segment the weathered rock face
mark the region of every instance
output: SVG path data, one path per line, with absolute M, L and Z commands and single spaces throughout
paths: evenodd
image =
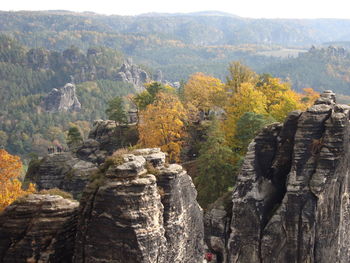
M 165 155 L 159 148 L 135 150 L 132 154 L 125 154 L 109 158 L 99 169 L 87 162 L 81 160 L 68 153 L 52 154 L 42 160 L 28 172 L 28 176 L 36 183 L 39 189 L 59 188 L 74 193 L 82 185 L 67 180 L 67 176 L 77 177 L 76 173 L 87 170 L 86 181 L 91 181 L 83 192 L 78 212 L 76 217 L 76 202 L 65 200 L 60 197 L 47 195 L 31 195 L 20 202 L 10 206 L 0 218 L 0 255 L 8 262 L 32 262 L 28 258 L 36 262 L 136 262 L 140 263 L 167 262 L 202 262 L 203 252 L 203 221 L 202 210 L 196 201 L 196 191 L 191 179 L 180 165 L 165 163 Z M 42 230 L 43 238 L 37 241 L 36 236 Z M 58 217 L 61 215 L 68 218 L 66 220 Z M 16 242 L 27 236 L 23 242 Z M 72 242 L 71 236 L 75 236 L 75 242 Z M 60 235 L 51 237 L 53 232 Z M 10 260 L 16 252 L 18 256 Z M 73 212 L 69 215 L 68 210 Z
M 95 164 L 81 160 L 75 157 L 69 152 L 62 153 L 50 154 L 35 164 L 30 166 L 26 175 L 25 180 L 35 183 L 38 190 L 58 188 L 72 194 L 78 200 L 86 185 L 89 181 L 92 174 L 93 174 L 98 170 Z
M 231 193 L 227 193 L 216 201 L 216 202 L 210 205 L 204 215 L 204 232 L 205 230 L 204 240 L 210 252 L 214 253 L 216 258 L 216 262 L 221 263 L 227 263 L 227 248 L 230 232 L 230 225 L 232 214 L 232 197 Z
M 76 228 L 76 219 L 79 203 L 75 201 L 65 199 L 59 196 L 53 195 L 44 195 L 32 194 L 6 208 L 4 212 L 0 214 L 0 261 L 5 263 L 10 262 L 42 262 L 65 263 L 71 262 L 74 246 L 74 240 Z
M 138 135 L 136 125 L 118 125 L 115 121 L 107 120 L 98 120 L 94 122 L 93 127 L 89 133 L 88 140 L 84 141 L 83 145 L 77 150 L 77 156 L 81 159 L 99 164 L 105 161 L 106 156 L 111 155 L 115 151 L 120 148 L 121 148 L 136 144 L 138 140 Z
M 113 121 L 96 121 L 94 126 L 89 135 L 89 139 L 85 140 L 82 146 L 78 148 L 76 153 L 65 152 L 50 154 L 45 157 L 41 160 L 31 164 L 26 175 L 25 180 L 36 184 L 38 190 L 57 188 L 73 194 L 74 198 L 79 199 L 86 185 L 89 181 L 91 176 L 96 173 L 98 165 L 104 162 L 107 156 L 111 155 L 114 151 L 125 146 L 133 145 L 138 141 L 136 126 L 119 126 Z
M 137 91 L 142 91 L 143 89 L 143 84 L 149 82 L 150 79 L 146 71 L 142 70 L 139 66 L 133 64 L 131 59 L 127 59 L 124 63 L 119 70 L 116 76 L 116 80 L 125 82 L 130 83 L 134 85 Z
M 75 89 L 76 89 L 75 85 L 71 84 L 72 83 L 67 83 L 64 87 L 56 88 L 58 89 L 53 89 L 44 100 L 43 105 L 44 103 L 44 108 L 46 111 L 53 112 L 74 111 L 78 111 L 81 109 L 81 105 L 76 95 Z
M 350 133 L 349 116 L 350 106 L 335 104 L 335 95 L 330 91 L 325 91 L 317 102 L 305 112 L 292 112 L 283 125 L 274 124 L 264 129 L 249 146 L 242 170 L 237 179 L 237 184 L 233 194 L 233 202 L 230 238 L 228 248 L 228 262 L 235 262 L 326 262 L 350 262 L 350 250 L 349 171 L 349 137 Z
M 203 232 L 202 212 L 196 200 L 196 192 L 191 180 L 181 166 L 175 165 L 164 166 L 165 155 L 157 149 L 138 150 L 133 154 L 123 155 L 124 163 L 110 166 L 98 183 L 91 184 L 84 193 L 82 200 L 74 260 L 76 262 L 176 262 L 201 262 L 203 246 L 202 242 Z M 147 162 L 153 163 L 152 171 L 156 176 L 147 171 Z

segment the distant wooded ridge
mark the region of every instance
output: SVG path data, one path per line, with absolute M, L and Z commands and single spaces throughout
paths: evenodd
M 90 12 L 78 13 L 74 12 L 57 10 L 58 11 L 36 11 L 0 12 L 0 32 L 33 32 L 42 34 L 46 31 L 64 32 L 69 31 L 91 31 L 120 34 L 132 34 L 146 36 L 156 36 L 161 39 L 177 39 L 185 44 L 204 45 L 270 44 L 289 46 L 308 46 L 325 42 L 344 41 L 350 41 L 350 20 L 342 19 L 262 19 L 244 18 L 226 13 L 214 11 L 207 11 L 183 14 L 151 13 L 135 16 L 101 15 Z

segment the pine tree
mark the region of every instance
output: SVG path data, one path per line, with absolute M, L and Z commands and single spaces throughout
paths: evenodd
M 123 124 L 127 123 L 127 116 L 124 109 L 124 103 L 122 98 L 120 97 L 115 97 L 115 98 L 110 101 L 109 100 L 107 111 L 106 109 L 106 113 L 109 119 L 118 122 L 119 124 Z
M 78 128 L 74 126 L 69 129 L 67 139 L 67 143 L 71 149 L 73 149 L 77 147 L 78 145 L 82 143 L 83 139 L 81 134 Z
M 234 185 L 234 177 L 236 169 L 234 165 L 235 161 L 234 154 L 231 149 L 227 145 L 224 135 L 220 128 L 219 122 L 214 119 L 211 124 L 206 141 L 202 146 L 199 152 L 198 164 L 199 170 L 199 174 L 195 179 L 196 188 L 198 189 L 198 200 L 201 206 L 205 208 L 226 192 L 228 188 Z

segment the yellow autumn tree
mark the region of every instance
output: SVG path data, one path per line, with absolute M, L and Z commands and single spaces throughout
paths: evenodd
M 302 108 L 300 109 L 304 110 L 313 105 L 316 100 L 320 97 L 320 94 L 312 89 L 313 88 L 304 88 L 302 94 L 300 94 L 300 99 L 302 106 Z
M 231 92 L 235 93 L 240 86 L 244 83 L 251 83 L 255 84 L 257 82 L 258 78 L 258 74 L 257 74 L 251 69 L 240 62 L 239 61 L 235 61 L 231 63 L 230 64 L 228 69 L 229 75 L 227 78 L 226 85 L 226 89 Z
M 35 188 L 33 184 L 30 184 L 27 190 L 23 190 L 21 182 L 18 179 L 22 169 L 22 162 L 18 156 L 13 156 L 3 149 L 0 149 L 0 211 L 1 211 L 10 204 L 18 198 L 24 195 L 35 192 Z
M 268 75 L 262 75 L 259 82 L 257 84 L 256 89 L 261 92 L 265 95 L 267 99 L 266 108 L 266 112 L 274 119 L 281 122 L 284 120 L 288 113 L 294 110 L 302 108 L 299 94 L 292 90 L 290 84 L 287 82 L 283 82 L 278 78 L 274 78 Z
M 250 112 L 263 115 L 267 115 L 266 107 L 268 102 L 267 97 L 263 93 L 256 89 L 253 83 L 246 82 L 237 87 L 236 91 L 232 97 L 231 97 L 225 110 L 226 110 L 227 117 L 223 124 L 224 131 L 226 136 L 227 140 L 231 146 L 235 145 L 234 137 L 236 128 L 236 123 L 242 116 L 245 112 Z
M 218 79 L 204 74 L 199 72 L 192 75 L 187 82 L 184 87 L 184 96 L 186 105 L 192 105 L 200 111 L 205 112 L 216 106 L 222 106 L 225 98 L 225 88 L 224 90 L 225 85 Z
M 160 92 L 157 95 L 153 104 L 149 104 L 146 109 L 140 112 L 140 120 L 138 128 L 139 132 L 139 143 L 144 147 L 160 147 L 162 151 L 167 152 L 169 161 L 174 162 L 179 161 L 180 153 L 185 134 L 185 123 L 187 116 L 186 112 L 182 104 L 179 100 L 177 96 L 173 94 Z

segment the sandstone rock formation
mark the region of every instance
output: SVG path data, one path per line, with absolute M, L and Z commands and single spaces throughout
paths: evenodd
M 30 168 L 26 180 L 33 179 L 41 190 L 55 187 L 70 192 L 78 196 L 82 186 L 86 186 L 81 199 L 77 219 L 73 222 L 69 221 L 71 229 L 76 229 L 75 236 L 75 242 L 67 241 L 67 254 L 61 253 L 65 260 L 55 257 L 62 247 L 56 246 L 57 250 L 47 247 L 49 252 L 42 248 L 35 250 L 35 259 L 54 257 L 50 260 L 41 262 L 126 262 L 130 263 L 177 262 L 202 262 L 203 254 L 203 219 L 202 210 L 196 200 L 197 193 L 190 177 L 180 165 L 165 163 L 165 154 L 158 148 L 136 150 L 129 154 L 115 155 L 109 158 L 97 168 L 92 163 L 80 160 L 70 153 L 53 154 L 46 157 L 35 166 Z M 61 225 L 52 219 L 41 219 L 42 212 L 36 210 L 36 204 L 44 203 L 43 209 L 50 210 L 54 218 L 61 213 L 63 208 L 52 200 L 53 196 L 33 195 L 16 204 L 9 207 L 6 211 L 13 211 L 11 216 L 0 216 L 0 250 L 5 255 L 10 255 L 8 247 L 16 235 L 24 236 L 23 231 L 18 234 L 17 225 L 13 224 L 12 218 L 30 217 L 33 222 L 43 222 L 34 229 L 50 233 L 51 229 L 60 229 Z M 1 226 L 10 226 L 6 232 L 2 232 Z M 35 245 L 35 241 L 27 245 L 32 250 Z M 21 258 L 17 261 L 3 261 L 6 262 L 26 262 Z M 21 221 L 25 229 L 28 224 Z M 60 234 L 64 240 L 66 234 Z M 86 174 L 79 177 L 85 170 Z M 55 244 L 55 240 L 48 243 Z M 85 178 L 79 182 L 80 177 Z M 46 202 L 51 201 L 52 206 Z M 32 211 L 37 211 L 38 216 Z
M 82 199 L 74 260 L 76 262 L 141 262 L 145 263 L 152 262 L 201 262 L 203 254 L 203 230 L 202 211 L 195 199 L 196 191 L 190 178 L 180 165 L 165 165 L 165 155 L 157 149 L 148 149 L 129 154 L 123 155 L 124 163 L 111 165 L 98 181 L 89 186 L 86 190 Z M 153 164 L 151 171 L 149 162 Z
M 115 121 L 107 120 L 99 120 L 95 121 L 86 141 L 85 140 L 83 144 L 77 151 L 77 156 L 81 159 L 92 162 L 101 164 L 105 160 L 106 156 L 110 155 L 116 150 L 120 148 L 127 147 L 131 145 L 135 145 L 138 140 L 138 135 L 137 130 L 135 125 L 118 125 Z
M 149 82 L 150 79 L 146 71 L 142 70 L 139 66 L 133 64 L 132 60 L 128 58 L 124 63 L 119 70 L 116 76 L 116 80 L 125 82 L 130 83 L 134 85 L 137 91 L 142 91 L 143 89 L 143 84 Z
M 65 152 L 50 154 L 39 161 L 32 162 L 26 174 L 25 181 L 35 183 L 38 190 L 58 188 L 72 194 L 74 198 L 79 199 L 86 185 L 89 181 L 91 176 L 96 173 L 98 165 L 102 164 L 105 160 L 107 156 L 111 155 L 115 151 L 120 148 L 135 144 L 138 140 L 136 126 L 119 126 L 113 121 L 101 121 L 95 122 L 93 127 L 89 134 L 89 138 L 79 147 L 75 153 Z
M 70 83 L 67 83 L 64 87 L 56 88 L 52 90 L 44 100 L 43 102 L 44 108 L 46 111 L 53 112 L 74 111 L 78 111 L 81 109 L 81 105 L 76 95 L 75 89 L 76 89 L 75 85 Z
M 0 214 L 0 262 L 8 263 L 9 262 L 43 262 L 66 263 L 71 262 L 72 255 L 74 250 L 74 242 L 76 227 L 76 219 L 79 203 L 75 201 L 65 199 L 59 196 L 53 195 L 46 195 L 32 194 L 18 201 L 6 208 L 4 212 Z
M 26 181 L 35 183 L 38 190 L 58 188 L 64 191 L 71 193 L 78 200 L 86 185 L 89 181 L 92 174 L 93 174 L 98 170 L 95 164 L 78 159 L 72 154 L 66 151 L 65 153 L 51 154 L 45 157 L 41 160 L 34 163 L 30 166 L 26 175 L 25 180 Z
M 212 204 L 208 208 L 204 215 L 204 240 L 207 246 L 208 251 L 214 253 L 216 257 L 216 261 L 219 263 L 227 263 L 227 246 L 230 233 L 230 225 L 232 214 L 232 193 L 227 193 Z
M 262 262 L 315 262 L 319 263 L 340 262 L 350 262 L 350 249 L 349 164 L 350 157 L 349 150 L 350 146 L 349 141 L 350 129 L 349 116 L 350 106 L 335 104 L 335 95 L 330 91 L 325 91 L 312 107 L 305 112 L 292 112 L 283 125 L 279 124 L 273 124 L 264 129 L 249 146 L 248 151 L 233 194 L 233 202 L 230 238 L 228 244 L 228 262 L 245 262 L 249 263 Z

